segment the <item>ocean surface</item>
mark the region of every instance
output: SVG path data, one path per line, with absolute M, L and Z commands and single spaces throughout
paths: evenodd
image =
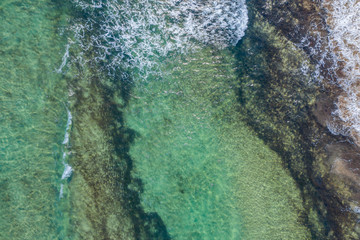
M 1 197 L 1 220 L 0 239 L 57 239 L 67 227 L 65 215 L 62 211 L 62 204 L 59 199 L 60 186 L 65 183 L 61 178 L 64 169 L 63 160 L 63 154 L 67 151 L 64 140 L 67 118 L 67 83 L 63 76 L 57 73 L 56 68 L 60 65 L 66 38 L 60 35 L 61 28 L 67 23 L 66 14 L 62 13 L 62 6 L 54 2 L 42 1 L 1 1 L 0 5 L 1 17 L 1 91 L 0 95 L 1 103 L 1 163 L 0 167 Z
M 325 153 L 318 153 L 315 146 L 320 136 L 340 135 L 358 138 L 356 94 L 358 64 L 346 66 L 346 72 L 353 77 L 349 86 L 345 75 L 339 84 L 346 91 L 333 114 L 348 124 L 326 123 L 332 132 L 316 124 L 311 109 L 325 80 L 318 75 L 319 66 L 301 44 L 296 44 L 260 13 L 254 2 L 242 0 L 187 1 L 171 0 L 156 1 L 150 0 L 81 0 L 53 1 L 1 0 L 0 8 L 0 239 L 96 239 L 318 239 L 333 239 L 337 230 L 318 177 L 311 170 L 324 165 L 316 160 Z M 350 34 L 349 24 L 338 26 L 339 12 L 334 12 L 328 20 L 330 44 L 326 51 L 334 52 L 344 50 L 335 58 L 359 55 L 346 55 L 357 45 L 343 38 L 358 39 Z M 347 14 L 341 3 L 335 2 L 323 6 Z M 360 5 L 349 0 L 346 5 Z

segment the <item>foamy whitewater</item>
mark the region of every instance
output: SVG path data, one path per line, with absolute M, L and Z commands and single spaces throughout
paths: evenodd
M 57 73 L 61 73 L 63 68 L 66 66 L 68 58 L 69 58 L 69 54 L 70 44 L 69 42 L 66 46 L 65 54 L 63 55 L 62 60 L 61 66 L 57 69 L 56 70 Z
M 242 38 L 247 27 L 248 18 L 245 0 L 215 0 L 211 1 L 197 0 L 184 1 L 174 0 L 159 1 L 149 0 L 101 1 L 89 3 L 79 0 L 72 0 L 87 13 L 89 17 L 86 21 L 79 22 L 71 27 L 75 34 L 75 40 L 84 51 L 90 50 L 96 53 L 95 60 L 99 62 L 106 62 L 107 68 L 113 70 L 120 66 L 145 72 L 156 70 L 161 59 L 172 54 L 184 53 L 197 48 L 204 44 L 209 44 L 219 48 L 224 48 L 235 44 Z M 79 59 L 84 60 L 80 55 Z
M 69 178 L 72 174 L 73 170 L 71 166 L 70 165 L 66 163 L 66 158 L 69 154 L 66 150 L 69 140 L 70 129 L 72 122 L 72 116 L 71 112 L 67 109 L 67 122 L 65 132 L 64 139 L 62 143 L 65 147 L 65 148 L 64 152 L 63 150 L 62 163 L 64 167 L 64 170 L 62 174 L 61 180 L 65 180 Z M 61 183 L 60 188 L 59 198 L 61 198 L 63 197 L 63 193 L 64 185 L 65 184 Z
M 335 134 L 342 134 L 352 137 L 356 144 L 360 146 L 360 2 L 357 0 L 335 0 L 331 1 L 324 1 L 324 5 L 327 10 L 328 17 L 327 20 L 327 24 L 329 28 L 329 36 L 330 48 L 337 60 L 337 82 L 344 92 L 338 97 L 336 112 L 333 112 L 334 116 L 340 118 L 343 123 L 339 126 L 334 126 L 334 124 L 328 124 L 330 130 Z
M 72 172 L 73 171 L 71 166 L 68 164 L 64 164 L 64 169 L 61 179 L 63 180 L 69 178 L 71 176 Z
M 65 133 L 64 139 L 62 143 L 63 144 L 68 144 L 69 140 L 69 133 L 70 127 L 72 123 L 72 117 L 71 113 L 67 108 L 67 115 L 68 115 L 66 128 Z

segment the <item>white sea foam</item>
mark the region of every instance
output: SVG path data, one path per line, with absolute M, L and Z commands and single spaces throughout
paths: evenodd
M 357 0 L 335 0 L 331 1 L 324 1 L 324 5 L 328 11 L 327 23 L 329 27 L 329 45 L 337 61 L 337 84 L 345 91 L 339 97 L 337 103 L 337 110 L 333 113 L 342 120 L 344 128 L 357 144 L 360 144 L 360 2 Z
M 63 144 L 67 144 L 69 141 L 69 133 L 67 132 L 66 131 L 63 142 L 61 143 Z
M 57 73 L 61 73 L 63 68 L 66 66 L 67 61 L 69 57 L 69 54 L 70 44 L 69 42 L 66 46 L 65 52 L 62 58 L 62 62 L 60 67 L 56 70 Z
M 323 81 L 325 77 L 322 73 L 324 73 L 323 69 L 326 68 L 326 73 L 333 72 L 334 68 L 332 60 L 337 57 L 331 52 L 330 46 L 326 46 L 327 39 L 327 35 L 324 24 L 325 23 L 318 19 L 311 22 L 307 28 L 308 34 L 303 35 L 299 42 L 294 44 L 301 49 L 306 49 L 306 51 L 316 63 L 313 67 L 315 68 L 310 70 L 309 65 L 302 66 L 301 71 L 306 75 L 310 75 L 311 77 L 309 80 L 312 82 L 319 82 Z M 326 75 L 331 75 L 330 73 Z
M 360 207 L 358 206 L 354 206 L 352 209 L 354 213 L 359 214 L 360 214 Z
M 64 186 L 62 183 L 60 186 L 60 190 L 59 197 L 60 199 L 63 198 L 63 190 Z
M 65 180 L 71 176 L 73 172 L 73 171 L 72 167 L 68 164 L 66 162 L 66 158 L 70 153 L 71 152 L 67 153 L 66 148 L 69 146 L 65 146 L 65 149 L 62 156 L 62 161 L 64 168 L 64 170 L 62 174 L 61 180 Z M 67 109 L 67 122 L 66 126 L 64 139 L 62 143 L 62 144 L 66 145 L 69 143 L 70 129 L 72 122 L 72 116 L 71 112 Z M 65 184 L 61 183 L 60 188 L 59 198 L 62 198 L 63 196 L 63 191 L 64 185 Z
M 329 131 L 334 135 L 342 135 L 347 136 L 350 134 L 346 131 L 348 130 L 345 128 L 339 123 L 335 121 L 326 121 L 326 125 Z
M 176 0 L 165 0 L 161 1 L 147 0 L 101 1 L 89 3 L 79 0 L 72 0 L 87 13 L 89 18 L 84 22 L 73 25 L 72 29 L 75 33 L 75 37 L 84 51 L 90 49 L 96 53 L 95 61 L 106 61 L 108 68 L 113 69 L 120 65 L 124 67 L 135 68 L 144 72 L 156 69 L 162 58 L 172 54 L 188 52 L 197 48 L 200 43 L 213 45 L 219 48 L 223 48 L 235 44 L 242 38 L 247 27 L 248 18 L 245 0 L 215 0 L 211 1 L 197 0 L 180 1 Z
M 68 164 L 64 164 L 64 169 L 61 179 L 63 180 L 70 177 L 71 176 L 73 171 L 72 167 Z
M 64 139 L 62 143 L 63 144 L 65 145 L 66 144 L 69 142 L 69 133 L 70 127 L 72 123 L 72 117 L 71 113 L 67 108 L 67 115 L 68 115 L 66 128 L 65 133 Z

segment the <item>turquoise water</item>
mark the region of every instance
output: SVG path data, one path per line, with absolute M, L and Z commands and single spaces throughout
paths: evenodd
M 177 239 L 216 239 L 222 237 L 226 239 L 240 239 L 243 233 L 242 219 L 236 195 L 230 194 L 236 190 L 235 177 L 229 165 L 225 148 L 222 143 L 220 118 L 216 119 L 218 113 L 212 107 L 211 99 L 220 101 L 222 94 L 233 94 L 231 88 L 213 85 L 218 79 L 210 79 L 206 77 L 215 74 L 220 67 L 210 62 L 214 59 L 209 52 L 200 63 L 198 61 L 203 56 L 192 55 L 192 60 L 179 61 L 174 65 L 166 66 L 167 69 L 173 69 L 182 64 L 192 64 L 192 69 L 174 71 L 172 76 L 156 79 L 151 79 L 146 83 L 137 85 L 134 94 L 136 99 L 131 100 L 129 109 L 126 113 L 126 120 L 131 128 L 138 132 L 139 136 L 130 150 L 130 154 L 133 158 L 135 167 L 133 174 L 144 181 L 144 193 L 142 197 L 142 203 L 146 211 L 158 212 L 163 219 L 171 236 Z M 211 64 L 199 74 L 195 74 L 191 79 L 188 74 L 197 69 L 199 64 Z M 228 73 L 225 68 L 224 76 Z
M 0 206 L 1 216 L 0 239 L 61 239 L 62 232 L 66 227 L 66 221 L 63 221 L 59 199 L 60 180 L 63 167 L 61 162 L 63 149 L 62 143 L 64 135 L 67 116 L 65 106 L 67 102 L 66 81 L 54 71 L 61 62 L 60 56 L 64 50 L 65 39 L 59 35 L 60 27 L 66 25 L 66 16 L 61 14 L 60 6 L 50 1 L 6 1 L 0 2 L 1 36 L 0 93 L 1 123 L 0 134 L 1 138 L 0 165 L 1 202 Z
M 241 116 L 237 112 L 236 94 L 233 90 L 237 84 L 233 66 L 234 62 L 230 53 L 226 51 L 220 52 L 205 48 L 199 53 L 194 53 L 183 59 L 170 59 L 165 71 L 172 71 L 165 77 L 151 80 L 137 85 L 133 93 L 135 97 L 129 104 L 126 120 L 131 128 L 138 132 L 138 136 L 130 150 L 135 166 L 133 174 L 144 181 L 144 192 L 141 196 L 141 202 L 146 212 L 158 212 L 164 221 L 170 235 L 175 239 L 306 239 L 310 237 L 305 227 L 301 227 L 301 221 L 295 209 L 302 206 L 294 182 L 281 167 L 279 157 L 264 145 L 245 124 L 241 122 Z
M 279 155 L 270 149 L 245 122 L 246 117 L 238 98 L 239 70 L 234 53 L 234 45 L 245 35 L 248 22 L 245 1 L 184 2 L 126 1 L 87 2 L 75 1 L 60 3 L 51 0 L 38 2 L 7 0 L 0 3 L 1 32 L 0 101 L 1 113 L 0 212 L 0 239 L 311 239 L 310 230 L 304 224 L 301 193 Z M 274 37 L 280 46 L 285 40 Z

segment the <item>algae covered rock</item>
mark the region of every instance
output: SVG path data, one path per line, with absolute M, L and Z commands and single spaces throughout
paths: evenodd
M 321 119 L 317 118 L 319 111 L 326 112 L 334 93 L 330 93 L 324 101 L 324 89 L 319 81 L 320 72 L 323 78 L 327 77 L 323 68 L 319 68 L 318 61 L 324 57 L 319 55 L 324 49 L 325 43 L 318 40 L 326 33 L 323 29 L 315 27 L 314 22 L 324 24 L 319 5 L 310 1 L 303 1 L 259 2 L 255 1 L 251 6 L 250 25 L 245 37 L 237 47 L 238 69 L 240 85 L 239 92 L 239 99 L 248 118 L 248 124 L 275 150 L 282 155 L 284 167 L 288 168 L 302 191 L 303 203 L 306 210 L 304 217 L 306 222 L 312 229 L 313 237 L 317 239 L 358 239 L 355 230 L 356 219 L 352 211 L 348 211 L 351 202 L 349 196 L 351 185 L 346 183 L 353 174 L 345 171 L 347 165 L 337 165 L 338 173 L 342 172 L 342 177 L 331 172 L 332 165 L 329 158 L 328 144 L 335 141 L 344 141 L 341 137 L 332 136 L 325 124 L 321 125 Z

